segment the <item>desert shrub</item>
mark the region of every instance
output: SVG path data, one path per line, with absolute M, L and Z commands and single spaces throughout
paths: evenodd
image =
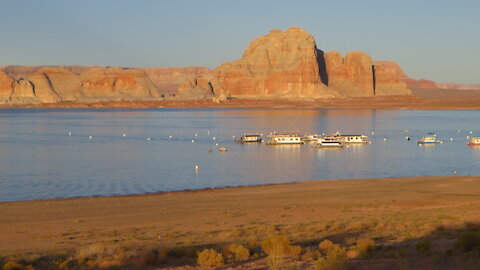
M 315 262 L 316 269 L 321 270 L 343 270 L 347 269 L 347 254 L 346 249 L 337 244 L 335 244 L 330 246 L 330 248 L 326 249 L 326 256 L 323 256 Z
M 284 262 L 285 258 L 289 257 L 294 258 L 298 258 L 301 252 L 301 246 L 291 246 L 289 240 L 283 236 L 275 235 L 268 238 L 262 242 L 262 248 L 264 252 L 268 255 L 267 259 L 268 263 L 270 269 L 280 269 Z
M 358 254 L 360 258 L 364 258 L 370 255 L 371 253 L 374 249 L 376 245 L 376 243 L 374 240 L 370 239 L 360 239 L 359 241 L 358 239 L 356 246 L 359 254 Z
M 327 239 L 319 243 L 319 245 L 318 245 L 320 250 L 324 255 L 328 254 L 329 251 L 333 249 L 338 249 L 342 247 L 338 244 L 336 244 L 331 241 Z
M 3 267 L 3 270 L 23 270 L 24 268 L 24 266 L 23 265 L 16 262 L 10 261 L 11 262 L 7 262 Z
M 206 267 L 218 267 L 223 265 L 224 264 L 224 260 L 222 254 L 219 253 L 212 249 L 205 249 L 198 253 L 197 263 L 201 266 Z
M 156 265 L 159 254 L 158 250 L 156 249 L 151 249 L 144 252 L 140 255 L 140 261 L 143 266 L 147 266 Z
M 422 239 L 416 244 L 416 248 L 417 252 L 418 252 L 423 255 L 426 255 L 430 253 L 430 241 L 427 239 Z
M 464 252 L 467 252 L 471 251 L 476 247 L 480 246 L 480 238 L 477 233 L 478 232 L 472 231 L 466 231 L 460 235 L 455 244 L 455 247 L 459 249 Z
M 250 252 L 247 248 L 242 245 L 238 244 L 232 244 L 225 246 L 222 250 L 222 254 L 225 260 L 229 262 L 238 262 L 246 260 L 250 257 Z

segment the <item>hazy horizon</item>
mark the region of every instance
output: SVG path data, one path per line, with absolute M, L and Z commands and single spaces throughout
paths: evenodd
M 477 15 L 480 5 L 479 1 L 413 1 L 391 2 L 374 0 L 358 2 L 353 0 L 321 3 L 314 1 L 221 1 L 217 0 L 197 1 L 190 0 L 172 1 L 96 1 L 90 0 L 75 2 L 55 0 L 36 1 L 32 0 L 18 0 L 0 2 L 0 21 L 4 27 L 0 28 L 0 66 L 15 65 L 72 65 L 89 66 L 93 65 L 135 67 L 167 67 L 200 66 L 212 68 L 226 62 L 238 59 L 251 41 L 273 29 L 283 30 L 296 25 L 313 35 L 320 50 L 327 51 L 336 50 L 344 54 L 349 51 L 360 50 L 369 53 L 374 61 L 396 61 L 408 76 L 417 79 L 423 78 L 441 82 L 480 84 L 477 67 L 480 57 L 476 51 L 480 46 L 480 37 L 475 34 L 480 21 Z

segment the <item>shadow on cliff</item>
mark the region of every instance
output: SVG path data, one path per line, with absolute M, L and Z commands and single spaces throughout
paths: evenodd
M 328 74 L 326 66 L 325 56 L 323 51 L 318 49 L 317 50 L 317 63 L 318 63 L 320 79 L 323 84 L 328 86 L 329 82 Z

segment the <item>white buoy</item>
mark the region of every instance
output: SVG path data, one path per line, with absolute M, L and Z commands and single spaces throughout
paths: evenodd
M 198 173 L 199 167 L 199 165 L 195 165 L 195 172 Z
M 387 141 L 387 138 L 382 139 L 385 141 Z
M 470 135 L 471 134 L 474 132 L 470 131 Z
M 466 139 L 469 139 L 471 137 L 467 136 L 466 135 Z
M 72 134 L 72 132 L 70 130 L 68 133 L 68 136 L 71 136 Z
M 152 139 L 149 137 L 147 137 L 147 141 L 150 141 Z
M 199 134 L 195 133 L 195 137 L 199 136 L 197 135 Z
M 233 135 L 232 138 L 235 138 L 235 135 Z
M 371 134 L 374 135 L 375 134 L 372 130 Z
M 259 135 L 263 136 L 265 134 L 262 133 Z
M 192 140 L 192 143 L 196 142 L 194 141 L 196 140 Z
M 168 137 L 171 139 L 174 137 L 171 135 Z
M 217 146 L 220 144 L 216 143 L 216 147 Z
M 211 138 L 214 140 L 216 140 L 216 137 Z
M 89 136 L 89 139 L 93 139 L 93 136 Z
M 128 134 L 124 133 L 122 135 L 123 137 L 127 137 L 125 136 Z
M 460 129 L 459 130 L 458 128 L 457 133 L 460 134 Z
M 457 175 L 457 171 L 455 169 L 454 174 L 455 175 Z
M 207 131 L 207 134 L 210 135 L 210 131 Z
M 450 141 L 453 141 L 453 138 L 450 138 Z

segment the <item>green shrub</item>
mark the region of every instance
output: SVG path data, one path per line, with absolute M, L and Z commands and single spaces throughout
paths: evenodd
M 421 239 L 416 245 L 416 249 L 420 254 L 424 255 L 428 255 L 430 252 L 430 241 L 427 239 Z
M 480 246 L 480 238 L 477 233 L 478 232 L 472 231 L 469 231 L 462 233 L 457 240 L 454 246 L 464 252 L 468 252 L 473 250 L 476 247 Z
M 318 270 L 343 270 L 347 269 L 347 254 L 346 249 L 337 244 L 332 245 L 328 250 L 327 248 L 327 254 L 319 259 L 315 262 L 315 265 Z
M 212 249 L 205 249 L 198 253 L 197 263 L 201 266 L 206 267 L 218 267 L 223 265 L 224 264 L 224 260 L 222 254 L 219 253 Z
M 301 246 L 291 246 L 289 240 L 283 236 L 275 235 L 268 238 L 262 242 L 262 248 L 264 252 L 268 255 L 267 259 L 268 263 L 270 269 L 275 270 L 281 268 L 284 262 L 285 258 L 289 257 L 294 258 L 298 258 L 301 252 Z
M 222 254 L 225 260 L 229 262 L 238 262 L 247 260 L 250 256 L 250 252 L 247 248 L 242 245 L 238 244 L 232 244 L 225 246 L 222 250 Z

